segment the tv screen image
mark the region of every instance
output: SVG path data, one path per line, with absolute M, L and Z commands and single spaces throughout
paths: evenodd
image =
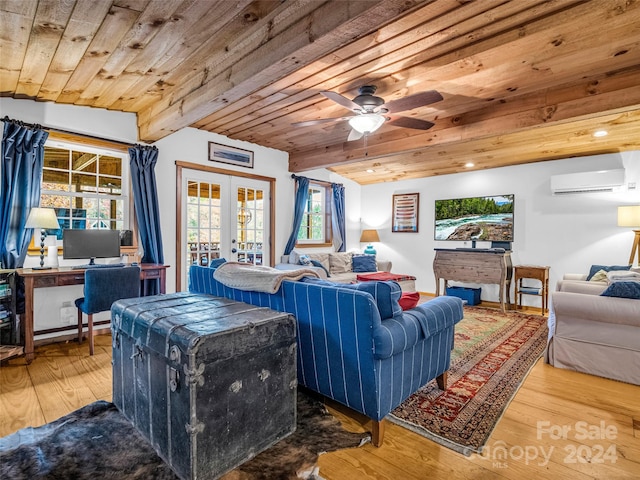
M 503 195 L 461 198 L 435 201 L 435 240 L 476 241 L 513 242 L 514 224 L 514 194 Z

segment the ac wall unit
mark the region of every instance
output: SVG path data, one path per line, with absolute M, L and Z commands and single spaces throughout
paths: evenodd
M 551 190 L 554 195 L 576 194 L 583 193 L 614 192 L 622 190 L 625 180 L 625 169 L 614 169 L 612 170 L 607 170 L 566 174 L 551 176 L 550 182 Z

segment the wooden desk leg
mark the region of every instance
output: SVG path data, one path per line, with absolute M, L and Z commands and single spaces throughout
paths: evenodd
M 165 295 L 166 291 L 166 268 L 165 270 L 164 268 L 160 270 L 160 293 Z
M 25 346 L 24 350 L 26 361 L 29 365 L 35 357 L 34 350 L 34 318 L 33 314 L 34 292 L 34 277 L 24 277 L 25 289 L 25 311 L 23 324 L 24 332 L 24 338 Z

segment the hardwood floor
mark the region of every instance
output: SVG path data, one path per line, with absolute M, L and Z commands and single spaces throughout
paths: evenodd
M 374 479 L 402 480 L 445 479 L 620 479 L 638 478 L 640 474 L 640 387 L 550 367 L 541 361 L 537 363 L 511 403 L 489 440 L 484 455 L 465 457 L 388 421 L 384 445 L 378 449 L 369 444 L 359 448 L 325 454 L 320 457 L 320 475 L 329 480 Z M 38 346 L 36 359 L 29 366 L 19 357 L 0 366 L 0 437 L 24 427 L 41 425 L 98 399 L 111 400 L 111 340 L 109 336 L 98 336 L 96 340 L 96 354 L 90 358 L 86 342 L 80 346 L 73 342 Z M 361 429 L 362 418 L 338 408 L 329 408 L 350 430 Z M 501 451 L 507 454 L 503 457 L 497 456 Z

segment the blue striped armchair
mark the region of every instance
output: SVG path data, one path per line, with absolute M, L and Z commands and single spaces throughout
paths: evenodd
M 462 301 L 455 297 L 438 297 L 404 312 L 397 303 L 402 292 L 396 282 L 367 282 L 351 285 L 343 285 L 316 279 L 304 279 L 300 281 L 283 281 L 279 290 L 273 294 L 246 291 L 228 287 L 213 278 L 214 269 L 192 265 L 189 276 L 189 291 L 196 293 L 204 293 L 228 298 L 293 314 L 297 320 L 297 371 L 300 384 L 363 414 L 373 420 L 372 440 L 375 445 L 381 445 L 384 433 L 383 418 L 428 381 L 436 379 L 440 388 L 445 389 L 454 334 L 454 327 L 463 317 Z

